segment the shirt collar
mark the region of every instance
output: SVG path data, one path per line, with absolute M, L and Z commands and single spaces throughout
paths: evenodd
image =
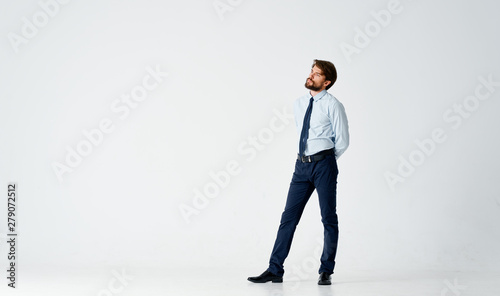
M 327 93 L 326 89 L 322 91 L 314 96 L 313 95 L 314 101 L 318 101 L 319 100 Z M 311 96 L 310 91 L 308 95 Z

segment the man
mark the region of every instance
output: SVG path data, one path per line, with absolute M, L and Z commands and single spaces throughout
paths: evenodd
M 331 62 L 320 60 L 314 60 L 310 74 L 305 83 L 305 87 L 310 90 L 308 94 L 300 98 L 295 102 L 294 111 L 297 129 L 300 135 L 297 159 L 286 203 L 269 263 L 269 268 L 259 276 L 247 278 L 253 283 L 282 282 L 284 271 L 283 264 L 289 252 L 295 230 L 308 200 L 315 188 L 318 194 L 324 231 L 324 244 L 319 271 L 320 276 L 318 281 L 318 285 L 330 285 L 335 263 L 338 238 L 338 220 L 336 212 L 336 189 L 338 170 L 336 160 L 342 155 L 349 145 L 348 123 L 343 105 L 333 96 L 326 91 L 336 82 L 337 76 L 335 67 Z

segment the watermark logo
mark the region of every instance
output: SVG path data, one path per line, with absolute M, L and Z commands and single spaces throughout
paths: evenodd
M 421 140 L 415 139 L 416 148 L 409 153 L 407 157 L 400 155 L 398 156 L 399 163 L 396 171 L 385 171 L 384 178 L 393 193 L 397 184 L 403 182 L 409 177 L 415 173 L 417 167 L 423 165 L 427 158 L 435 152 L 438 145 L 445 142 L 449 136 L 444 128 L 436 128 L 432 130 L 430 137 Z M 480 76 L 477 78 L 479 82 L 475 88 L 474 93 L 464 98 L 462 102 L 456 103 L 444 112 L 442 117 L 444 122 L 451 125 L 451 129 L 456 130 L 469 118 L 477 111 L 482 101 L 489 99 L 500 85 L 500 81 L 494 81 L 492 73 L 486 78 Z
M 396 174 L 391 171 L 386 171 L 384 174 L 386 181 L 392 191 L 395 192 L 395 184 L 404 182 L 406 178 L 414 174 L 416 167 L 421 166 L 426 160 L 430 156 L 435 152 L 437 144 L 444 143 L 447 139 L 446 132 L 441 128 L 436 128 L 431 132 L 431 136 L 422 140 L 418 139 L 414 141 L 417 147 L 409 153 L 408 157 L 404 158 L 401 154 L 398 158 L 399 162 Z
M 22 24 L 20 30 L 20 34 L 9 32 L 7 36 L 13 49 L 15 53 L 19 53 L 19 47 L 23 44 L 27 44 L 31 40 L 36 37 L 41 29 L 47 26 L 51 19 L 52 19 L 58 15 L 61 9 L 62 5 L 69 3 L 69 0 L 51 0 L 43 1 L 43 0 L 38 2 L 40 9 L 34 13 L 30 19 L 26 17 L 22 17 L 21 20 Z
M 499 207 L 500 205 L 500 196 L 497 196 L 496 199 L 496 203 Z
M 310 279 L 312 273 L 317 275 L 318 271 L 318 263 L 323 251 L 323 237 L 316 237 L 316 245 L 312 253 L 308 256 L 302 260 L 300 265 L 295 264 L 291 266 L 291 275 L 289 280 L 295 282 L 291 290 L 297 290 L 300 286 L 302 281 Z
M 354 32 L 353 43 L 342 42 L 339 46 L 346 59 L 350 64 L 352 55 L 361 53 L 363 49 L 367 48 L 375 38 L 379 36 L 383 28 L 388 27 L 391 23 L 393 16 L 403 12 L 403 7 L 399 0 L 390 0 L 387 5 L 387 9 L 383 9 L 379 11 L 371 11 L 370 14 L 372 16 L 373 20 L 367 22 L 363 28 L 357 27 L 354 28 Z
M 118 295 L 122 293 L 123 291 L 130 283 L 134 278 L 134 276 L 127 274 L 125 270 L 121 269 L 120 273 L 116 270 L 112 270 L 111 272 L 113 276 L 108 282 L 107 287 L 103 289 L 98 292 L 97 296 L 109 296 Z
M 82 130 L 83 138 L 73 146 L 66 146 L 66 155 L 63 162 L 52 162 L 51 168 L 61 184 L 63 181 L 63 177 L 67 174 L 75 171 L 76 168 L 82 164 L 83 160 L 91 154 L 95 148 L 102 144 L 106 136 L 112 133 L 116 127 L 115 122 L 111 118 L 105 117 L 100 120 L 96 128 Z M 168 73 L 161 70 L 159 64 L 154 68 L 150 66 L 146 67 L 147 74 L 143 77 L 142 82 L 131 89 L 129 93 L 122 94 L 120 99 L 116 99 L 111 103 L 110 110 L 122 121 L 129 117 L 132 110 L 137 108 L 141 102 L 145 101 L 148 97 L 150 92 L 156 89 L 164 80 Z
M 181 215 L 187 224 L 191 224 L 192 217 L 200 214 L 202 210 L 208 207 L 212 199 L 214 199 L 220 194 L 222 190 L 228 187 L 232 178 L 240 174 L 243 169 L 239 161 L 233 159 L 228 161 L 224 169 L 218 172 L 210 171 L 208 174 L 211 180 L 203 185 L 201 190 L 194 188 L 194 195 L 190 203 L 180 203 L 179 208 Z M 293 120 L 294 116 L 284 108 L 283 111 L 273 109 L 274 116 L 270 120 L 268 126 L 260 129 L 256 135 L 249 136 L 237 146 L 237 150 L 238 154 L 245 157 L 248 162 L 253 161 L 262 150 L 274 140 L 275 134 L 284 131 L 287 125 Z
M 451 281 L 445 280 L 444 283 L 446 286 L 447 287 L 443 288 L 440 295 L 443 296 L 447 296 L 452 295 L 459 296 L 461 295 L 461 291 L 465 290 L 467 287 L 468 286 L 460 285 L 458 284 L 458 280 L 456 279 L 455 278 L 453 283 L 449 282 Z
M 213 7 L 218 16 L 221 21 L 224 21 L 224 15 L 229 12 L 231 12 L 243 2 L 243 0 L 217 0 L 213 2 Z

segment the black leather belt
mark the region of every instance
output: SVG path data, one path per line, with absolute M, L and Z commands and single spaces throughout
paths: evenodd
M 332 148 L 333 149 L 324 150 L 317 153 L 313 155 L 308 156 L 304 156 L 300 157 L 301 156 L 297 155 L 297 159 L 304 163 L 309 163 L 318 161 L 322 160 L 328 156 L 334 154 L 334 149 Z

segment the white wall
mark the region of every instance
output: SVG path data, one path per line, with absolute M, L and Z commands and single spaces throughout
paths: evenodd
M 339 159 L 338 208 L 341 234 L 337 269 L 393 269 L 500 270 L 500 220 L 498 110 L 500 106 L 500 84 L 493 85 L 488 100 L 471 99 L 483 79 L 500 80 L 498 2 L 492 1 L 276 1 L 220 1 L 233 4 L 232 9 L 218 14 L 211 0 L 203 1 L 72 1 L 47 8 L 53 12 L 45 26 L 39 1 L 1 1 L 0 140 L 0 184 L 19 183 L 19 212 L 20 254 L 24 268 L 43 266 L 75 267 L 128 266 L 249 268 L 257 272 L 266 268 L 293 169 L 297 137 L 293 119 L 289 118 L 293 101 L 307 91 L 303 85 L 315 57 L 335 62 L 340 78 L 330 91 L 346 106 L 352 141 L 346 153 Z M 322 233 L 317 197 L 313 194 L 299 226 L 287 266 L 304 264 L 304 258 L 313 257 Z M 85 144 L 84 131 L 96 129 L 103 120 L 113 127 L 70 172 L 63 173 L 60 181 L 52 168 L 55 162 L 66 166 L 67 148 Z M 180 205 L 193 206 L 196 191 L 215 184 L 209 174 L 228 169 L 234 174 L 223 187 L 210 187 L 214 196 L 187 220 L 181 215 Z M 117 100 L 134 90 L 138 93 L 150 67 L 168 73 L 132 108 Z M 42 26 L 29 31 L 22 19 L 32 20 L 37 15 Z M 260 137 L 258 150 L 251 145 L 249 137 Z M 400 163 L 410 160 L 417 163 L 413 171 Z M 6 217 L 6 202 L 0 202 L 0 217 Z M 455 106 L 465 104 L 467 109 L 460 116 Z M 15 45 L 11 32 L 25 41 Z M 372 37 L 361 37 L 360 32 L 368 29 Z M 425 141 L 425 152 L 414 141 Z M 0 232 L 6 233 L 6 224 L 0 223 Z M 389 173 L 396 182 L 391 184 L 386 178 Z M 433 134 L 439 142 L 428 143 Z M 490 93 L 483 87 L 479 94 Z

